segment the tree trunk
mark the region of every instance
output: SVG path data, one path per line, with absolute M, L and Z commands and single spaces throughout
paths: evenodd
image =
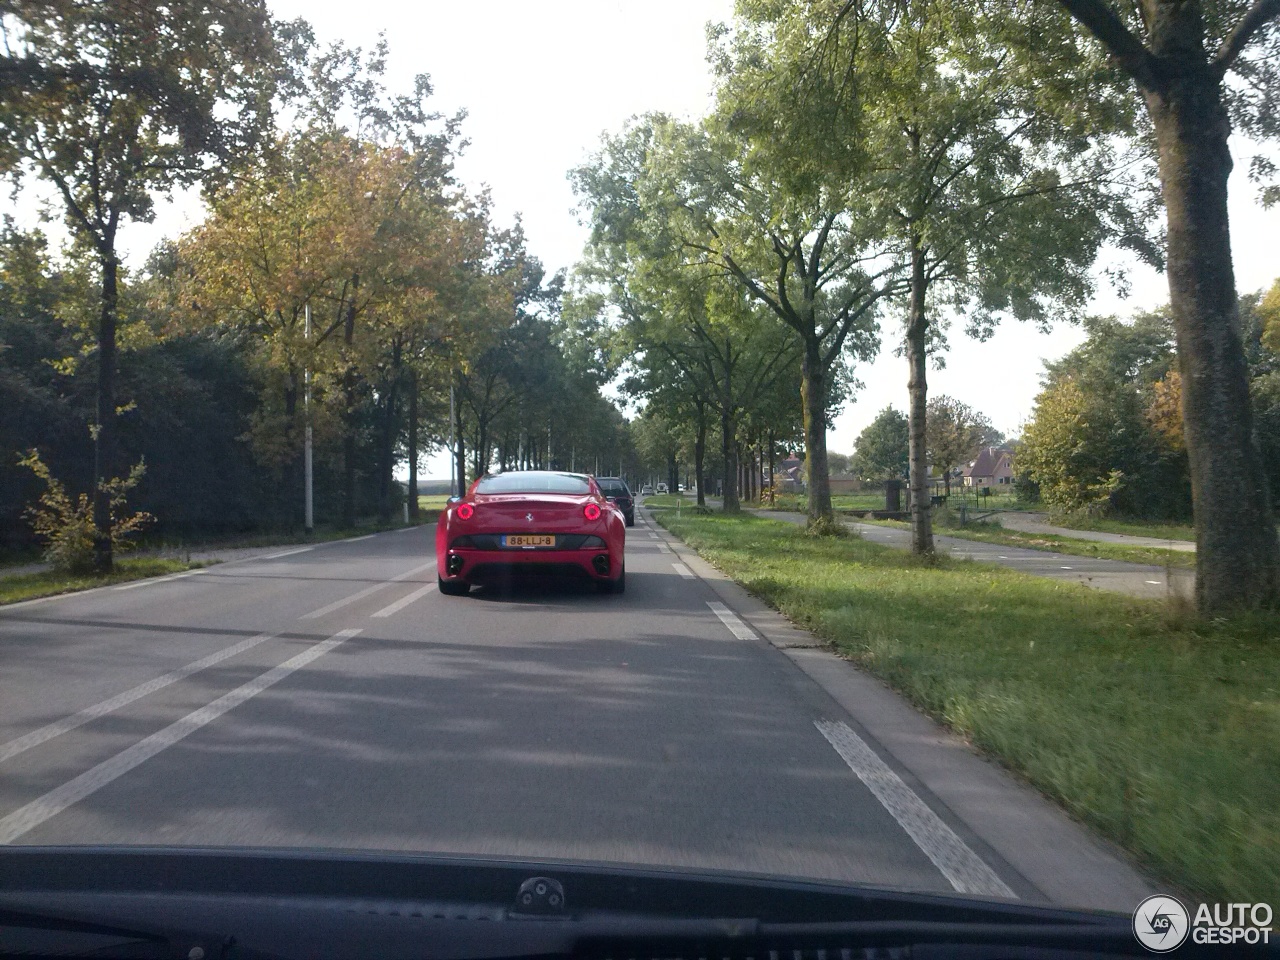
M 927 406 L 926 346 L 927 318 L 925 312 L 926 281 L 925 274 L 925 257 L 919 235 L 913 233 L 911 291 L 906 341 L 910 372 L 908 384 L 909 394 L 909 468 L 910 506 L 912 521 L 912 552 L 919 555 L 932 554 L 934 550 L 931 515 L 926 436 Z
M 104 483 L 115 475 L 117 454 L 115 379 L 116 367 L 116 336 L 118 293 L 118 261 L 113 251 L 101 258 L 102 276 L 102 295 L 98 343 L 97 423 L 94 438 L 93 519 L 95 530 L 93 549 L 93 564 L 95 571 L 101 574 L 109 573 L 113 570 L 112 523 L 110 497 Z
M 768 445 L 768 453 L 769 469 L 768 473 L 769 481 L 769 488 L 768 493 L 770 506 L 773 506 L 775 502 L 776 478 L 776 442 L 774 434 L 770 430 Z
M 418 420 L 418 375 L 416 370 L 411 370 L 409 378 L 407 454 L 409 462 L 409 474 L 407 494 L 410 520 L 416 523 L 420 518 L 420 508 L 418 496 L 418 457 L 417 442 Z
M 355 527 L 355 469 L 356 445 L 355 440 L 356 372 L 351 352 L 353 344 L 357 293 L 359 280 L 357 275 L 354 279 L 352 298 L 346 313 L 344 329 L 344 342 L 346 354 L 346 367 L 343 378 L 345 407 L 343 449 L 344 467 L 342 521 L 344 528 L 351 529 Z
M 707 427 L 705 406 L 699 403 L 696 416 L 696 430 L 694 451 L 696 495 L 698 506 L 705 507 L 705 475 L 704 468 L 705 460 Z
M 398 388 L 393 384 L 388 393 L 383 420 L 380 442 L 379 459 L 379 520 L 384 524 L 389 523 L 391 518 L 391 493 L 394 480 L 394 453 L 398 412 Z
M 669 493 L 675 495 L 679 493 L 678 474 L 678 467 L 677 458 L 675 453 L 668 454 L 668 483 Z
M 822 366 L 820 353 L 821 345 L 816 338 L 806 338 L 805 351 L 802 360 L 802 397 L 806 471 L 808 476 L 807 513 L 810 524 L 820 520 L 830 522 L 834 520 L 830 490 L 826 441 L 827 425 L 826 399 L 827 395 L 826 384 L 827 372 Z
M 722 511 L 728 514 L 739 513 L 741 508 L 738 493 L 738 484 L 739 476 L 737 456 L 736 426 L 733 421 L 731 409 L 722 404 L 720 412 L 722 443 L 722 455 L 724 463 L 724 475 L 725 479 L 722 496 Z
M 462 405 L 459 401 L 455 407 L 455 429 L 456 455 L 455 468 L 457 473 L 458 485 L 457 495 L 465 495 L 467 489 L 466 478 L 466 468 L 465 445 L 462 414 Z
M 1208 75 L 1209 67 L 1192 55 L 1160 91 L 1145 96 L 1156 132 L 1163 196 L 1167 214 L 1167 268 L 1182 384 L 1182 413 L 1190 467 L 1197 548 L 1196 601 L 1201 614 L 1217 614 L 1239 609 L 1276 606 L 1280 601 L 1280 547 L 1259 449 L 1254 435 L 1247 369 L 1242 346 L 1228 225 L 1227 187 L 1232 164 L 1228 144 L 1230 127 L 1219 80 Z M 1173 48 L 1185 37 L 1163 38 Z

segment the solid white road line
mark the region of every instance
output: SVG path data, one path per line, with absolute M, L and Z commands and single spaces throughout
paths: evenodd
M 234 708 L 335 648 L 347 639 L 360 633 L 360 629 L 348 629 L 312 646 L 247 683 L 233 690 L 97 765 L 8 815 L 0 819 L 0 844 L 9 844 L 59 813 L 95 792 Z
M 749 640 L 756 639 L 756 635 L 753 630 L 741 621 L 727 606 L 718 602 L 708 601 L 708 606 L 735 637 L 741 640 Z
M 127 590 L 149 585 L 168 582 L 207 573 L 207 569 L 197 569 L 158 578 L 140 580 L 113 587 L 114 590 Z
M 1155 585 L 1161 585 L 1162 581 L 1156 580 L 1146 580 L 1145 583 Z
M 386 618 L 391 616 L 423 596 L 430 591 L 436 589 L 435 585 L 425 585 L 371 615 L 375 618 Z
M 854 772 L 957 891 L 961 893 L 1016 899 L 1016 895 L 981 858 L 908 787 L 860 737 L 843 722 L 815 721 L 817 728 Z
M 358 542 L 374 538 L 378 534 L 369 534 L 356 537 L 350 538 L 342 542 L 351 543 Z
M 260 634 L 232 645 L 80 711 L 63 719 L 32 731 L 0 746 L 0 763 L 25 751 L 114 711 L 174 683 L 271 639 L 275 634 Z
M 316 619 L 349 605 L 416 574 L 436 566 L 435 560 L 412 569 L 383 582 L 375 584 L 347 597 L 341 599 L 303 615 L 298 619 L 303 620 Z
M 299 548 L 293 549 L 257 558 L 261 560 L 273 560 L 310 551 L 316 548 L 313 546 L 307 546 Z
M 696 576 L 685 564 L 678 562 L 672 564 L 673 567 L 680 576 L 686 579 L 696 579 Z

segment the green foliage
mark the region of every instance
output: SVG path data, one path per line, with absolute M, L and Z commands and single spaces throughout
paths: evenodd
M 909 448 L 909 424 L 906 416 L 890 406 L 881 411 L 876 418 L 857 438 L 852 467 L 860 477 L 872 480 L 902 479 L 907 475 Z
M 93 521 L 93 504 L 85 493 L 73 498 L 59 480 L 53 476 L 37 450 L 33 449 L 19 460 L 19 465 L 28 468 L 46 487 L 36 504 L 27 511 L 36 535 L 45 540 L 44 557 L 58 572 L 70 574 L 88 573 L 94 566 L 94 544 L 99 532 Z M 145 462 L 139 461 L 127 476 L 112 478 L 101 484 L 109 499 L 111 524 L 109 534 L 113 549 L 122 551 L 132 545 L 131 538 L 155 520 L 146 512 L 126 513 L 126 500 L 145 473 Z
M 1016 466 L 1023 484 L 1037 483 L 1044 502 L 1056 511 L 1103 515 L 1111 511 L 1138 518 L 1173 520 L 1190 517 L 1190 482 L 1186 450 L 1175 440 L 1181 436 L 1172 327 L 1166 311 L 1139 314 L 1127 323 L 1109 317 L 1086 320 L 1087 340 L 1061 360 L 1046 363 L 1046 382 L 1017 453 Z
M 996 443 L 1002 439 L 986 417 L 963 403 L 944 395 L 937 395 L 929 400 L 926 424 L 926 444 L 931 465 L 946 478 L 949 491 L 951 473 L 955 468 L 975 458 L 982 447 Z

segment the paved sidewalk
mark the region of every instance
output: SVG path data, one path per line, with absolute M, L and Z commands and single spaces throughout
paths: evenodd
M 1196 548 L 1194 543 L 1190 541 L 1119 534 L 1099 531 L 1078 530 L 1056 526 L 1045 522 L 1048 515 L 1040 513 L 1005 512 L 997 515 L 1000 525 L 1006 529 L 1035 534 L 1053 535 L 1075 539 L 1135 546 L 1194 552 Z

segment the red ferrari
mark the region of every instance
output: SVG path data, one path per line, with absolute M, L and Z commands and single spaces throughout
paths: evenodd
M 552 471 L 521 471 L 480 477 L 461 499 L 452 500 L 438 519 L 436 541 L 439 591 L 449 595 L 465 595 L 473 584 L 505 580 L 519 573 L 540 573 L 581 577 L 596 582 L 599 592 L 622 593 L 625 588 L 625 520 L 621 511 L 602 493 L 592 476 Z

